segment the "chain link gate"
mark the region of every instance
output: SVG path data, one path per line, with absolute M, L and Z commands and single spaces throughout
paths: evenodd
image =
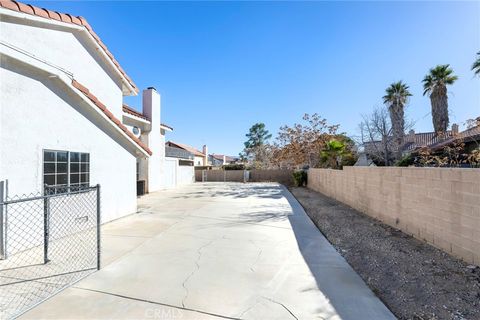
M 0 319 L 14 318 L 100 268 L 100 185 L 96 186 L 76 188 L 65 187 L 59 188 L 46 186 L 43 193 L 9 197 L 2 195 L 3 187 L 0 190 Z

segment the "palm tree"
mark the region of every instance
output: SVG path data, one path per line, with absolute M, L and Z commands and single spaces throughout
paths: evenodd
M 343 142 L 335 139 L 331 139 L 326 143 L 325 147 L 320 154 L 322 162 L 326 163 L 328 168 L 336 169 L 340 168 L 341 158 L 343 156 L 346 146 Z
M 391 84 L 386 90 L 386 95 L 382 97 L 384 102 L 388 107 L 391 121 L 393 137 L 395 147 L 397 155 L 398 160 L 401 156 L 401 147 L 403 143 L 405 122 L 404 117 L 404 108 L 408 101 L 408 98 L 413 95 L 408 91 L 409 87 L 401 81 Z
M 480 51 L 478 52 L 477 53 L 477 58 L 475 62 L 474 62 L 472 66 L 472 70 L 474 71 L 475 75 L 476 75 L 480 76 Z
M 438 134 L 445 133 L 449 124 L 447 86 L 452 84 L 459 78 L 453 74 L 453 71 L 448 64 L 445 65 L 438 65 L 430 70 L 423 80 L 424 90 L 424 95 L 429 94 L 431 102 L 432 114 L 432 119 L 435 133 Z

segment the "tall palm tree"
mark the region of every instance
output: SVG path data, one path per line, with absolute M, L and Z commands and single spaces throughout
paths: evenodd
M 395 147 L 396 151 L 396 157 L 399 159 L 401 156 L 401 148 L 403 141 L 405 129 L 404 110 L 405 106 L 408 102 L 408 98 L 413 95 L 409 91 L 409 86 L 400 81 L 391 84 L 386 90 L 386 95 L 382 97 L 384 102 L 388 107 L 391 121 L 393 137 Z
M 432 115 L 434 130 L 436 134 L 445 133 L 449 124 L 448 106 L 447 85 L 451 85 L 459 78 L 453 74 L 453 71 L 448 64 L 445 65 L 438 65 L 430 70 L 423 80 L 424 92 L 424 96 L 428 93 L 431 101 Z
M 472 66 L 472 70 L 474 71 L 475 75 L 476 75 L 480 76 L 480 51 L 478 52 L 477 53 L 477 58 L 475 62 L 474 62 Z

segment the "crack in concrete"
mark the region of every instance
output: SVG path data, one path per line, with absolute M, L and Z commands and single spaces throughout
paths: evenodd
M 197 258 L 195 262 L 196 267 L 185 279 L 182 284 L 182 286 L 186 292 L 184 297 L 182 300 L 182 307 L 186 308 L 185 307 L 185 302 L 188 297 L 189 293 L 189 291 L 187 287 L 186 288 L 186 284 L 190 279 L 200 268 L 199 262 L 201 258 L 202 254 L 202 250 L 206 247 L 212 244 L 215 240 L 211 240 L 211 241 L 204 245 L 198 248 L 197 253 Z
M 243 315 L 249 311 L 256 306 L 259 302 L 257 300 L 256 302 L 239 314 L 241 315 L 237 316 L 242 319 Z
M 263 296 L 261 297 L 263 298 L 274 303 L 279 305 L 283 307 L 291 316 L 297 320 L 298 320 L 298 319 L 293 312 L 289 310 L 290 309 L 283 304 L 284 303 L 279 302 L 267 297 Z
M 262 256 L 263 250 L 263 249 L 257 246 L 253 240 L 250 240 L 250 241 L 255 247 L 259 249 L 259 253 L 258 253 L 256 258 L 252 265 L 250 266 L 250 270 L 251 272 L 255 272 L 255 270 L 254 268 L 258 261 L 259 261 L 261 254 Z
M 224 319 L 239 320 L 242 319 L 214 313 L 200 310 L 196 309 L 187 308 L 165 303 L 155 301 L 139 298 L 108 292 L 94 289 L 84 288 L 73 286 L 72 288 L 104 294 L 126 299 L 157 305 L 183 310 L 212 316 Z

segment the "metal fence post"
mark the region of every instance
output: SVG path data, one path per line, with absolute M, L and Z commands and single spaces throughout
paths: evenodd
M 44 264 L 47 264 L 49 261 L 48 257 L 49 235 L 49 228 L 50 206 L 50 200 L 49 196 L 48 185 L 44 184 L 44 196 L 45 194 L 44 203 Z
M 101 266 L 101 210 L 100 193 L 101 187 L 100 189 L 100 184 L 97 184 L 96 186 L 97 196 L 96 194 L 97 206 L 97 226 L 96 224 L 97 232 L 97 270 L 100 270 Z
M 3 203 L 5 200 L 5 183 L 4 181 L 0 181 L 0 203 L 1 201 L 0 208 L 0 259 L 6 259 L 5 235 L 5 231 L 6 227 L 4 219 L 4 207 L 7 206 Z

